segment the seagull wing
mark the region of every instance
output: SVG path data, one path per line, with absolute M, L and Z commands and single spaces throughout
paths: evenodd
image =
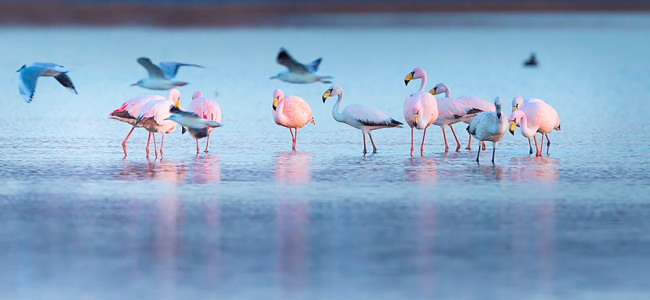
M 298 62 L 291 57 L 286 50 L 282 48 L 277 57 L 276 61 L 280 64 L 288 68 L 290 72 L 295 73 L 310 73 L 310 70 L 304 65 Z
M 322 60 L 322 58 L 319 58 L 317 59 L 306 66 L 310 71 L 311 72 L 315 72 L 317 71 L 320 64 Z
M 164 73 L 168 79 L 171 79 L 175 77 L 178 71 L 179 67 L 184 66 L 190 66 L 194 67 L 205 68 L 204 67 L 200 65 L 184 63 L 176 62 L 160 62 L 159 65 L 160 68 Z
M 57 81 L 62 85 L 72 92 L 73 92 L 76 94 L 78 94 L 71 80 L 67 75 L 66 73 L 61 73 L 58 75 L 54 76 Z
M 20 92 L 26 102 L 30 103 L 32 100 L 36 85 L 37 80 L 39 76 L 43 73 L 44 69 L 43 68 L 35 67 L 30 66 L 21 70 L 20 75 L 21 83 L 20 81 L 19 88 Z
M 157 66 L 153 64 L 149 58 L 141 57 L 137 59 L 137 62 L 145 68 L 148 72 L 150 78 L 163 78 L 163 79 L 167 78 L 162 70 Z

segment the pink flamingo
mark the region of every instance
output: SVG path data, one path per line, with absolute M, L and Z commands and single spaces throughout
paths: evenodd
M 301 98 L 296 96 L 289 96 L 285 98 L 283 93 L 280 89 L 276 89 L 273 94 L 272 114 L 276 124 L 289 128 L 292 136 L 292 150 L 296 150 L 297 134 L 297 129 L 301 128 L 309 123 L 315 124 L 312 115 L 311 107 Z M 291 130 L 293 128 L 296 134 Z
M 135 128 L 140 126 L 135 125 L 137 116 L 142 107 L 147 103 L 154 100 L 164 100 L 164 97 L 156 95 L 151 95 L 147 96 L 141 96 L 125 101 L 120 107 L 109 114 L 108 118 L 124 122 L 133 126 L 123 141 L 122 146 L 124 153 L 124 158 L 128 157 L 127 156 L 126 143 Z M 147 157 L 149 157 L 149 147 L 152 134 L 149 132 L 146 149 Z M 154 147 L 156 156 L 157 158 L 157 151 L 155 141 L 155 135 L 154 138 Z
M 521 107 L 515 110 L 510 117 L 510 125 L 509 129 L 510 133 L 514 135 L 514 129 L 516 125 L 519 125 L 523 136 L 529 139 L 533 137 L 535 143 L 536 153 L 536 157 L 542 157 L 543 151 L 544 136 L 548 138 L 547 134 L 554 130 L 560 131 L 561 129 L 559 117 L 554 108 L 541 100 L 536 101 L 530 101 Z M 541 133 L 541 145 L 538 147 L 536 136 L 537 132 Z M 550 141 L 548 141 L 547 148 L 547 156 L 549 153 Z
M 421 155 L 423 155 L 424 147 L 424 142 L 426 134 L 426 129 L 435 122 L 438 116 L 438 111 L 437 102 L 434 96 L 424 90 L 427 80 L 427 75 L 424 69 L 417 67 L 404 78 L 405 86 L 413 79 L 421 79 L 421 85 L 419 91 L 412 94 L 407 97 L 404 103 L 404 115 L 406 123 L 411 127 L 411 147 L 410 154 L 413 155 L 414 145 L 414 127 L 420 130 L 424 130 L 421 145 Z
M 167 98 L 163 100 L 156 100 L 150 101 L 144 104 L 139 112 L 135 125 L 144 128 L 153 134 L 157 133 L 161 133 L 160 155 L 163 156 L 163 149 L 164 137 L 166 133 L 170 133 L 174 131 L 177 123 L 169 119 L 171 115 L 170 109 L 174 106 L 180 109 L 180 92 L 176 89 L 171 89 Z
M 221 111 L 217 101 L 203 96 L 201 91 L 196 91 L 192 97 L 193 100 L 190 105 L 188 110 L 196 114 L 201 118 L 211 121 L 221 122 Z M 188 130 L 192 136 L 196 139 L 196 146 L 197 154 L 199 154 L 200 150 L 198 141 L 200 138 L 207 137 L 204 153 L 208 153 L 210 134 L 216 127 L 207 127 L 202 129 L 196 129 L 188 128 Z M 186 130 L 183 126 L 182 130 L 183 134 Z

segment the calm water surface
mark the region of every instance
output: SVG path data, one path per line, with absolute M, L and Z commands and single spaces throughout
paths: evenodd
M 282 29 L 0 28 L 0 87 L 4 91 L 0 148 L 0 299 L 237 299 L 333 299 L 477 299 L 648 299 L 650 208 L 647 101 L 650 73 L 650 15 L 534 15 L 536 22 L 527 22 L 529 15 L 493 16 L 492 26 L 445 26 Z M 409 129 L 384 129 L 373 134 L 380 153 L 363 156 L 360 132 L 331 119 L 331 103 L 319 100 L 327 84 L 293 85 L 267 79 L 283 69 L 273 61 L 280 47 L 285 47 L 302 62 L 324 56 L 321 71 L 343 87 L 345 103 L 371 103 L 401 121 L 404 98 L 420 84 L 404 87 L 403 76 L 419 65 L 429 71 L 428 89 L 438 82 L 448 83 L 454 96 L 473 95 L 490 100 L 499 95 L 507 107 L 515 94 L 542 98 L 557 108 L 563 131 L 551 133 L 551 155 L 540 159 L 529 156 L 526 140 L 519 134 L 504 136 L 493 167 L 487 150 L 479 167 L 474 161 L 476 150 L 445 153 L 439 127 L 430 127 L 423 156 L 409 157 Z M 130 156 L 124 161 L 120 144 L 130 127 L 105 117 L 126 99 L 155 92 L 129 86 L 146 74 L 134 59 L 141 56 L 203 64 L 207 69 L 182 69 L 176 78 L 192 83 L 181 88 L 183 106 L 188 107 L 192 92 L 198 89 L 220 101 L 224 127 L 213 132 L 210 154 L 194 155 L 194 139 L 177 131 L 165 138 L 165 159 L 145 159 L 146 132 L 137 129 L 128 144 Z M 272 92 L 276 87 L 305 98 L 311 105 L 316 123 L 298 131 L 298 152 L 292 152 L 289 131 L 274 124 L 271 115 Z M 29 61 L 53 61 L 68 67 L 80 95 L 70 94 L 51 78 L 40 79 L 33 104 L 25 104 L 18 93 L 16 69 Z M 532 50 L 537 53 L 542 66 L 524 70 L 520 64 Z M 463 145 L 468 141 L 464 124 L 455 126 Z

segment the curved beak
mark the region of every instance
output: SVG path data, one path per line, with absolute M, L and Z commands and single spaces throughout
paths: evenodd
M 514 111 L 518 110 L 518 106 L 517 105 L 512 107 L 512 112 L 516 112 Z
M 430 94 L 435 95 L 436 95 L 436 88 L 435 87 L 433 88 L 429 91 Z
M 413 79 L 414 72 L 411 72 L 405 76 L 404 80 L 405 86 L 407 86 L 409 82 Z
M 272 105 L 272 109 L 275 111 L 277 107 L 279 101 L 278 97 L 275 97 Z
M 187 127 L 186 126 L 182 126 L 181 134 L 182 133 L 183 134 L 187 131 Z
M 513 119 L 512 121 L 510 121 L 509 131 L 514 137 L 514 131 L 516 124 L 516 123 Z
M 501 112 L 500 111 L 496 113 L 498 119 L 502 118 L 501 117 Z
M 417 127 L 418 115 L 419 114 L 413 114 L 412 119 L 412 121 L 414 125 L 414 127 Z
M 324 104 L 326 100 L 326 99 L 330 97 L 331 95 L 331 91 L 333 90 L 327 90 L 322 96 L 322 100 Z

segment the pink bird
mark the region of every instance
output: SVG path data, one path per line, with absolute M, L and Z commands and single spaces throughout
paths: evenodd
M 424 147 L 424 142 L 426 134 L 426 129 L 435 122 L 438 116 L 438 111 L 437 102 L 434 96 L 424 90 L 427 80 L 427 75 L 424 69 L 417 67 L 404 78 L 405 86 L 413 79 L 421 79 L 421 85 L 419 91 L 412 94 L 407 97 L 404 104 L 404 115 L 406 123 L 411 127 L 411 147 L 410 154 L 413 155 L 414 145 L 414 127 L 420 130 L 424 130 L 421 145 L 421 155 L 423 155 Z
M 199 117 L 210 121 L 221 122 L 221 111 L 217 101 L 203 96 L 200 91 L 196 91 L 192 97 L 193 100 L 190 105 L 188 110 L 199 116 Z M 204 153 L 208 153 L 210 134 L 216 127 L 206 127 L 202 129 L 196 129 L 188 128 L 188 130 L 192 136 L 196 139 L 196 146 L 197 154 L 199 154 L 200 150 L 198 141 L 200 138 L 207 137 Z M 185 132 L 185 127 L 183 127 L 181 131 Z
M 146 96 L 141 96 L 125 101 L 120 107 L 109 114 L 108 118 L 124 122 L 133 126 L 123 141 L 122 146 L 124 153 L 124 158 L 128 157 L 127 156 L 126 143 L 135 128 L 140 126 L 136 126 L 136 120 L 142 107 L 147 103 L 154 100 L 164 100 L 164 97 L 156 95 L 150 95 Z M 149 156 L 149 146 L 152 135 L 153 134 L 149 132 L 146 149 L 147 157 Z M 154 137 L 154 148 L 157 156 L 157 151 L 155 143 L 155 135 Z
M 315 124 L 310 106 L 301 98 L 296 96 L 289 96 L 285 98 L 283 93 L 280 89 L 276 89 L 273 94 L 272 114 L 276 124 L 289 128 L 292 136 L 292 150 L 296 150 L 297 134 L 297 129 L 301 128 L 309 123 Z M 296 134 L 291 130 L 293 128 Z
M 161 133 L 162 137 L 161 139 L 160 152 L 161 158 L 163 155 L 163 149 L 164 137 L 166 133 L 170 133 L 175 130 L 177 123 L 169 119 L 171 115 L 170 109 L 174 106 L 180 109 L 180 92 L 176 89 L 171 89 L 167 98 L 162 100 L 155 100 L 145 103 L 140 110 L 135 125 L 138 126 L 143 127 L 151 133 Z

